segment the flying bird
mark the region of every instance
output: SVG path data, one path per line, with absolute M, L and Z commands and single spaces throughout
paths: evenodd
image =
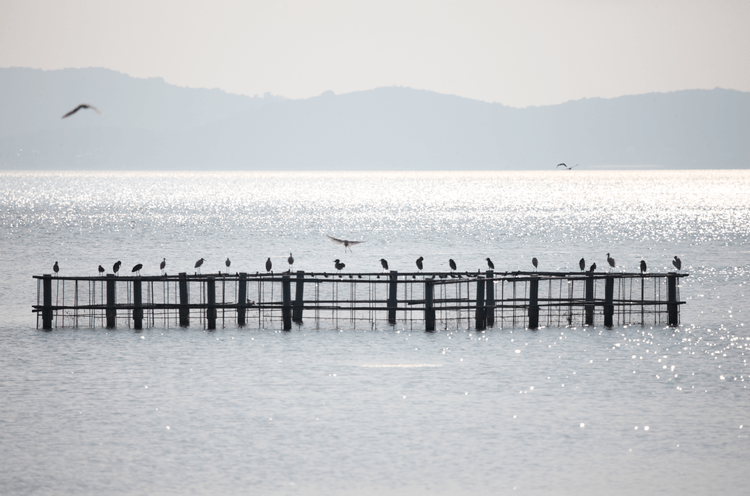
M 62 116 L 62 119 L 66 118 L 74 114 L 80 110 L 83 109 L 91 109 L 97 112 L 98 114 L 103 115 L 101 111 L 94 106 L 89 104 L 80 104 L 74 109 Z
M 385 259 L 380 259 L 380 262 L 382 267 L 385 271 L 389 270 L 388 263 Z
M 641 260 L 640 263 L 640 271 L 641 273 L 645 273 L 647 270 L 647 265 L 645 261 L 646 260 Z
M 59 273 L 59 266 L 57 261 L 56 261 L 53 267 L 53 271 L 57 274 Z
M 336 270 L 340 272 L 341 270 L 345 268 L 345 263 L 339 261 L 341 260 L 337 259 L 333 261 L 334 262 Z
M 535 270 L 538 268 L 538 261 L 536 257 L 533 257 L 532 260 L 532 265 L 534 266 Z
M 423 269 L 423 257 L 421 256 L 416 260 L 416 264 L 417 266 L 419 271 L 422 271 Z
M 113 263 L 113 272 L 116 276 L 118 274 L 120 267 L 122 263 L 121 261 L 117 261 L 114 265 Z
M 289 265 L 289 271 L 291 271 L 291 267 L 294 263 L 294 259 L 291 252 L 287 260 Z
M 166 266 L 166 261 L 164 257 L 162 261 L 160 264 L 160 269 L 163 273 Z
M 194 268 L 200 269 L 205 260 L 206 259 L 202 258 L 195 262 Z
M 272 267 L 272 263 L 270 257 L 268 257 L 267 262 L 266 260 L 265 267 L 267 272 L 271 272 Z
M 674 266 L 678 271 L 681 270 L 681 259 L 677 256 L 675 256 L 672 262 L 672 263 Z
M 136 264 L 132 269 L 131 272 L 136 273 L 140 276 L 140 270 L 142 269 L 143 265 L 139 263 L 140 264 Z
M 364 241 L 357 241 L 345 240 L 334 238 L 326 234 L 326 237 L 333 242 L 337 244 L 343 245 L 345 248 L 345 253 L 347 249 L 351 252 L 350 246 L 366 242 Z
M 559 163 L 557 166 L 557 168 L 561 167 L 561 166 L 565 168 L 567 170 L 571 170 L 575 167 L 579 165 L 577 164 L 573 166 L 568 166 L 564 163 Z
M 613 259 L 610 255 L 610 253 L 607 253 L 607 261 L 610 267 L 610 270 L 616 266 L 615 259 Z
M 585 270 L 585 262 L 584 258 L 581 258 L 579 262 L 579 267 L 582 272 Z
M 103 265 L 99 265 L 98 270 L 99 274 L 103 276 L 103 275 L 105 271 L 105 269 L 101 266 Z
M 452 271 L 455 271 L 457 268 L 455 261 L 453 259 L 449 259 L 449 265 Z
M 489 257 L 486 259 L 489 269 L 494 270 L 495 267 L 494 264 Z

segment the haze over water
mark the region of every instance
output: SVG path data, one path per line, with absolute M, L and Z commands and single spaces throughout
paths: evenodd
M 0 241 L 2 321 L 0 327 L 0 485 L 3 494 L 617 494 L 745 494 L 750 480 L 746 465 L 750 452 L 747 354 L 749 349 L 747 276 L 750 265 L 750 171 L 577 171 L 520 173 L 0 173 Z M 223 270 L 225 257 L 232 259 L 232 271 L 260 272 L 267 257 L 282 271 L 290 251 L 297 269 L 332 272 L 335 257 L 346 263 L 346 271 L 379 271 L 382 257 L 396 270 L 414 270 L 414 259 L 423 255 L 426 270 L 447 270 L 449 257 L 463 270 L 483 269 L 489 255 L 499 270 L 531 270 L 531 257 L 538 257 L 541 270 L 576 270 L 580 258 L 604 268 L 608 251 L 617 261 L 617 270 L 635 271 L 642 258 L 653 272 L 669 272 L 674 254 L 683 259 L 681 326 L 514 329 L 449 329 L 427 334 L 403 324 L 316 329 L 312 320 L 288 333 L 273 328 L 175 329 L 60 329 L 39 332 L 30 306 L 37 300 L 33 274 L 49 273 L 57 260 L 63 275 L 95 275 L 97 266 L 144 264 L 143 275 L 159 274 L 158 263 L 166 257 L 168 273 L 192 272 L 195 260 L 205 258 L 204 272 Z M 368 241 L 347 254 L 323 235 Z

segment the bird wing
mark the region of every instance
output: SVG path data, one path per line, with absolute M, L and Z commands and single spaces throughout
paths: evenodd
M 92 109 L 98 113 L 99 115 L 103 115 L 103 114 L 99 109 L 92 105 L 88 104 L 80 104 L 74 109 L 62 116 L 63 119 L 72 115 L 81 109 Z
M 560 163 L 556 166 L 558 167 L 563 166 L 563 167 L 567 167 L 568 166 L 564 163 Z
M 326 237 L 331 241 L 335 243 L 343 245 L 344 244 L 353 245 L 363 243 L 366 241 L 353 241 L 338 239 L 326 234 Z
M 80 105 L 78 106 L 64 115 L 63 114 L 62 119 L 66 118 L 74 114 L 79 110 L 82 108 L 84 108 L 84 105 Z

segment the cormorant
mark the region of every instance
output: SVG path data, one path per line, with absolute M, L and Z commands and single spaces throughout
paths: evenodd
M 494 264 L 489 257 L 486 259 L 489 269 L 494 270 Z
M 56 261 L 53 267 L 53 271 L 57 274 L 59 273 L 59 266 L 57 261 Z
M 641 273 L 645 273 L 647 269 L 647 265 L 645 261 L 646 260 L 641 260 L 640 263 L 640 271 Z
M 269 256 L 267 260 L 265 263 L 265 267 L 267 272 L 271 272 L 272 267 L 272 263 L 270 258 Z
M 99 264 L 98 270 L 99 274 L 103 276 L 103 275 L 105 271 L 105 269 L 100 265 Z
M 122 261 L 117 261 L 113 266 L 113 272 L 116 276 L 118 274 Z
M 385 271 L 389 270 L 388 263 L 385 259 L 380 259 L 380 262 L 382 267 Z
M 136 264 L 132 269 L 131 272 L 136 273 L 140 276 L 140 270 L 142 269 L 143 265 L 139 263 L 140 264 Z
M 538 268 L 538 261 L 536 257 L 533 257 L 532 260 L 532 265 L 534 266 L 535 270 Z
M 160 270 L 163 272 L 166 266 L 166 261 L 164 257 L 163 260 L 160 264 Z
M 333 261 L 334 262 L 336 270 L 340 272 L 341 270 L 345 268 L 345 263 L 339 261 L 341 260 L 337 259 Z M 328 275 L 324 276 L 327 277 L 327 276 Z
M 423 257 L 421 256 L 416 260 L 416 264 L 417 266 L 419 271 L 422 271 L 423 269 Z
M 589 271 L 593 273 L 596 269 L 597 268 L 596 263 L 593 263 L 590 267 Z
M 678 271 L 681 270 L 681 260 L 678 256 L 674 256 L 672 263 L 674 266 Z
M 453 259 L 449 259 L 449 265 L 452 271 L 456 270 L 457 268 L 455 261 Z
M 229 269 L 231 265 L 231 261 L 227 256 L 226 262 L 225 260 L 225 265 L 227 268 L 227 274 L 229 273 Z
M 582 272 L 585 270 L 585 262 L 584 258 L 581 258 L 579 262 L 579 267 Z

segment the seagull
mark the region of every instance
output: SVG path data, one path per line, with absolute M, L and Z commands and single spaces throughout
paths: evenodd
M 113 266 L 113 272 L 116 276 L 118 274 L 122 261 L 117 261 Z
M 62 119 L 66 118 L 74 114 L 78 111 L 82 109 L 91 109 L 97 112 L 98 114 L 103 115 L 101 111 L 92 105 L 88 104 L 80 104 L 74 109 L 62 116 Z
M 486 259 L 489 269 L 494 270 L 494 264 L 489 257 Z
M 675 256 L 672 262 L 672 263 L 674 266 L 678 271 L 681 270 L 681 259 L 677 256 Z
M 289 265 L 289 270 L 291 273 L 291 267 L 294 263 L 294 259 L 291 252 L 287 260 Z
M 225 260 L 225 265 L 227 268 L 227 275 L 229 272 L 229 268 L 231 265 L 231 261 L 227 256 L 226 262 Z
M 98 270 L 99 274 L 103 276 L 103 275 L 105 271 L 105 269 L 100 265 L 99 264 Z
M 579 165 L 577 164 L 573 166 L 568 166 L 564 163 L 559 163 L 557 166 L 558 168 L 562 166 L 563 167 L 567 170 L 571 170 L 575 167 Z
M 596 269 L 597 268 L 596 263 L 593 263 L 590 267 L 589 271 L 593 273 Z
M 416 260 L 416 264 L 417 266 L 419 271 L 422 271 L 423 269 L 423 257 L 421 256 Z
M 327 238 L 333 242 L 337 244 L 343 245 L 345 248 L 345 253 L 347 249 L 351 252 L 350 246 L 366 242 L 364 241 L 357 241 L 345 240 L 334 238 L 328 235 L 326 235 Z
M 607 261 L 610 267 L 611 268 L 615 268 L 616 264 L 614 259 L 610 256 L 610 253 L 607 253 Z
M 645 261 L 646 260 L 641 260 L 640 263 L 640 269 L 641 273 L 645 273 L 647 269 L 647 265 Z
M 384 259 L 380 259 L 380 261 L 382 268 L 386 271 L 389 269 L 388 264 L 388 262 Z
M 140 276 L 140 270 L 142 269 L 143 265 L 139 263 L 140 264 L 136 264 L 132 269 L 131 272 L 136 273 Z
M 581 258 L 579 262 L 579 267 L 582 272 L 585 270 L 585 262 L 584 258 Z
M 56 261 L 53 267 L 53 272 L 54 270 L 55 274 L 58 274 L 59 270 L 59 266 L 57 261 Z
M 206 259 L 202 258 L 195 262 L 194 268 L 198 268 L 199 269 L 201 267 L 205 260 Z
M 166 261 L 164 257 L 162 261 L 160 264 L 160 269 L 163 273 L 166 266 Z
M 271 272 L 272 267 L 272 263 L 270 257 L 268 257 L 267 262 L 266 260 L 265 267 L 267 272 Z
M 536 257 L 533 257 L 532 260 L 532 264 L 536 270 L 538 266 L 538 261 Z
M 337 258 L 334 262 L 336 270 L 340 272 L 341 270 L 345 268 L 345 264 L 338 259 Z M 328 275 L 324 276 L 327 277 L 327 276 Z
M 457 267 L 455 262 L 453 259 L 449 259 L 449 265 L 452 271 L 456 270 Z

